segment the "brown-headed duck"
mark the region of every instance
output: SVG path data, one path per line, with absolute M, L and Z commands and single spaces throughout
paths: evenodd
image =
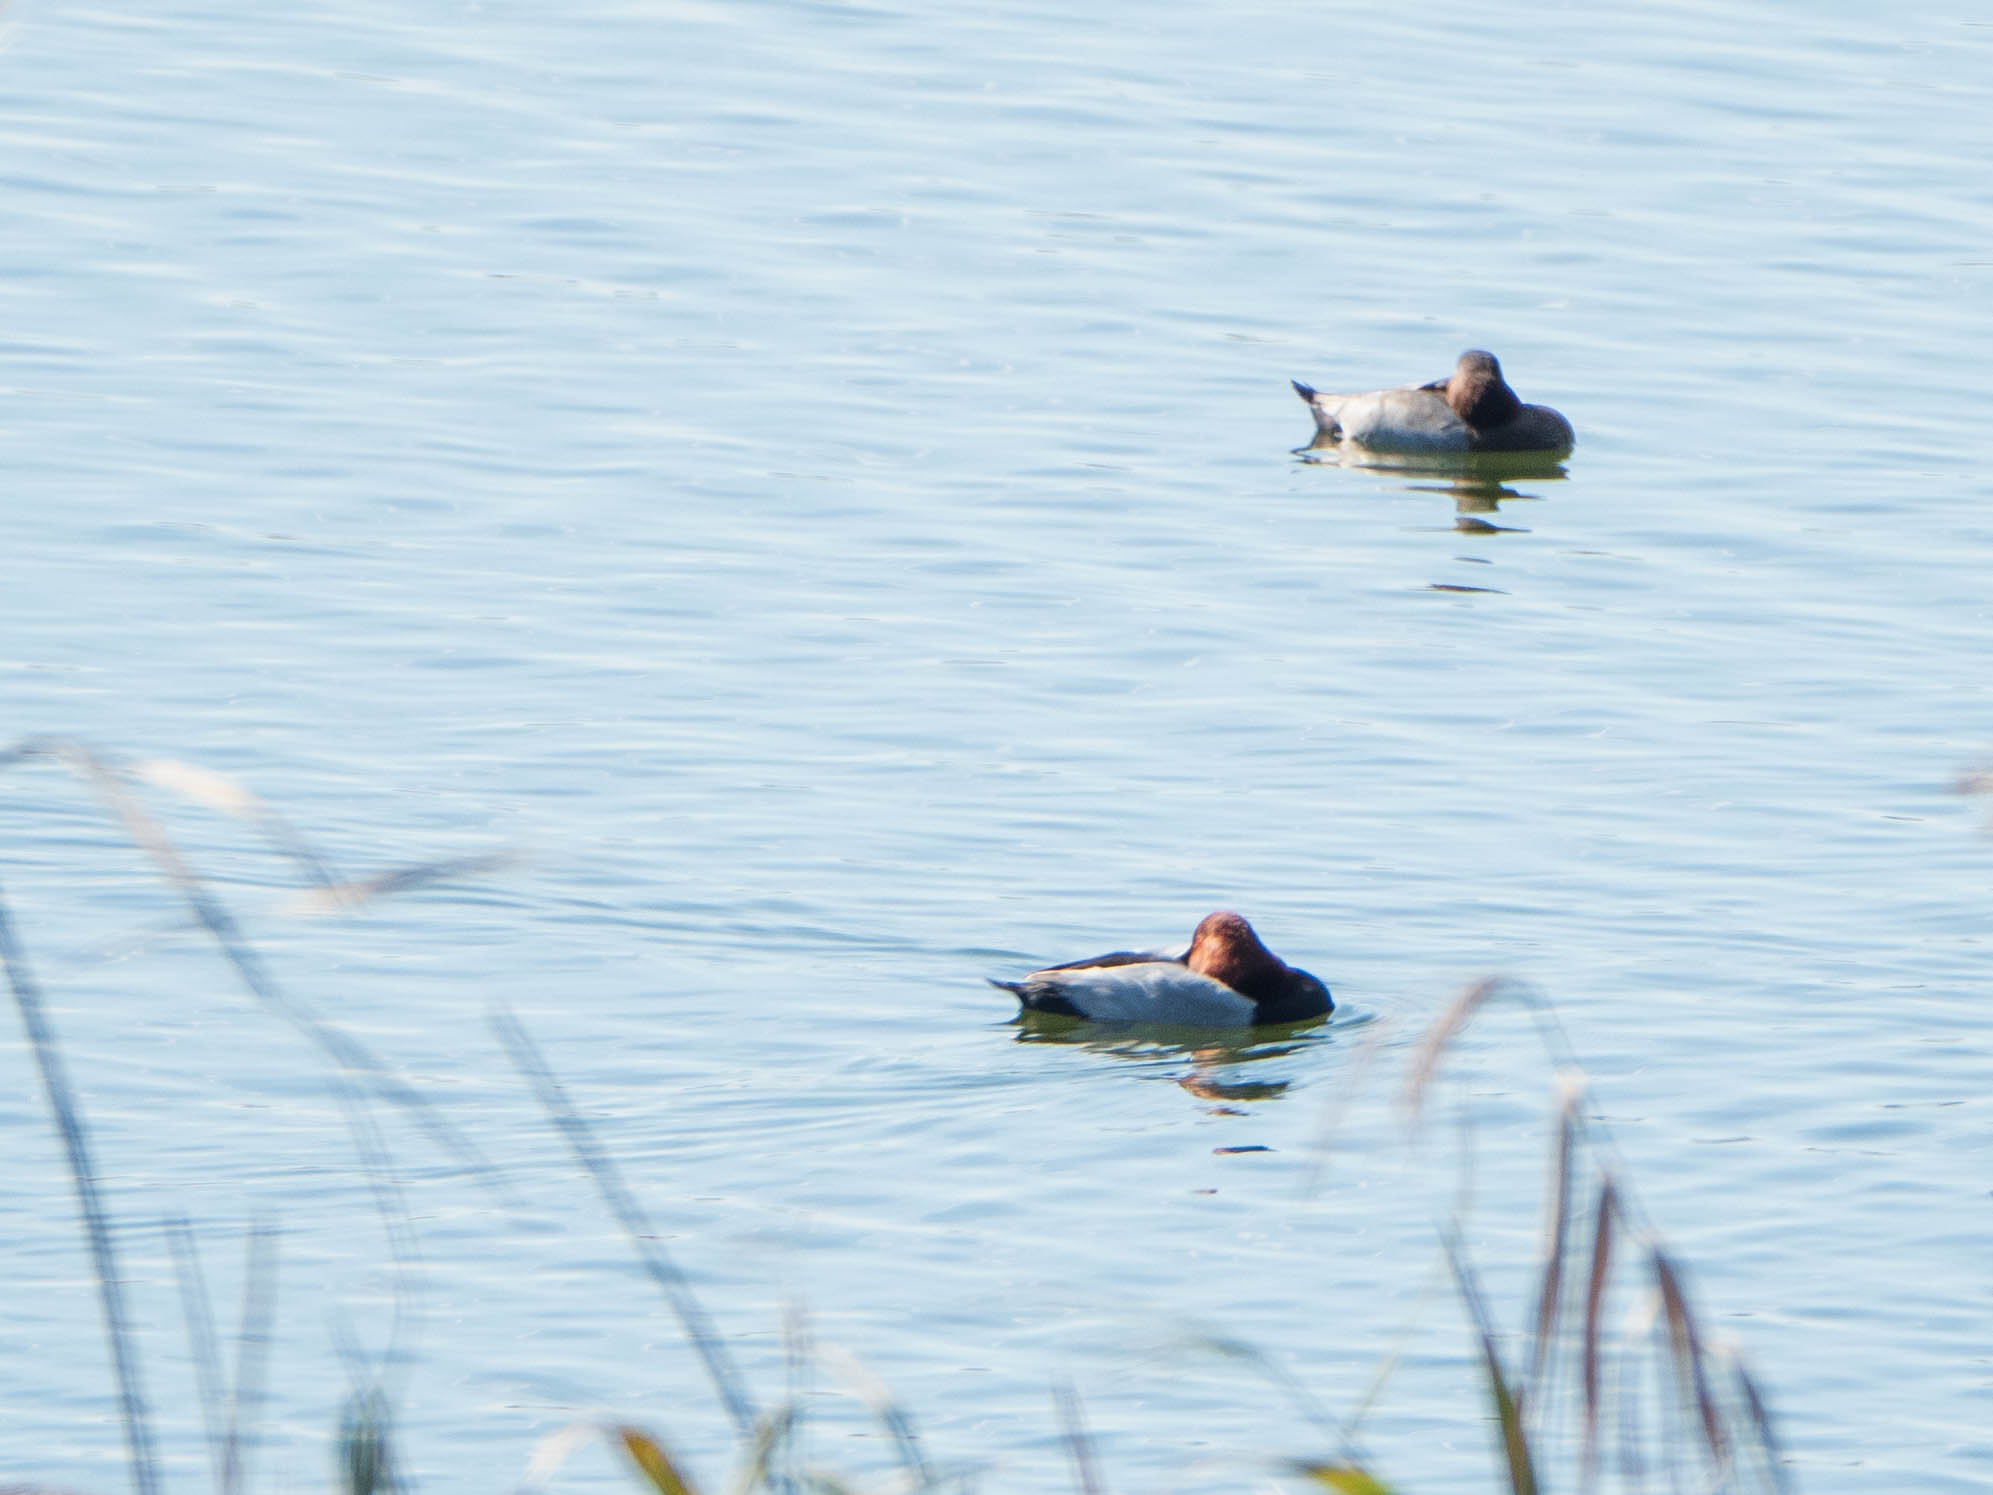
M 1568 452 L 1576 440 L 1570 423 L 1553 408 L 1523 403 L 1505 380 L 1495 356 L 1479 349 L 1461 353 L 1452 376 L 1421 385 L 1355 394 L 1325 394 L 1295 380 L 1294 387 L 1314 413 L 1321 439 L 1354 444 L 1372 451 L 1401 453 L 1450 452 Z
M 1092 1021 L 1222 1027 L 1298 1022 L 1330 1014 L 1334 1004 L 1328 988 L 1313 975 L 1287 965 L 1268 950 L 1246 920 L 1236 913 L 1214 912 L 1199 922 L 1188 951 L 1178 957 L 1161 952 L 1119 952 L 1039 969 L 1017 981 L 990 981 L 1018 996 L 1023 1010 L 1078 1017 Z

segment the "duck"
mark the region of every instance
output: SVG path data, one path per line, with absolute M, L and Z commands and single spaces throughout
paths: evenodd
M 1325 394 L 1295 379 L 1293 386 L 1314 413 L 1321 442 L 1349 443 L 1372 451 L 1400 453 L 1569 452 L 1576 438 L 1567 418 L 1550 407 L 1523 403 L 1505 379 L 1494 354 L 1474 348 L 1461 353 L 1451 376 L 1424 384 L 1355 394 Z
M 1203 918 L 1184 954 L 1121 951 L 1039 969 L 1014 982 L 990 978 L 990 984 L 1018 996 L 1022 1012 L 1056 1014 L 1097 1022 L 1232 1027 L 1298 1022 L 1325 1016 L 1335 1007 L 1328 987 L 1315 976 L 1286 964 L 1269 950 L 1243 916 L 1221 910 Z

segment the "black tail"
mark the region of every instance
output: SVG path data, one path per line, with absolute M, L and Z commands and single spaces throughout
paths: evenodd
M 1304 402 L 1312 402 L 1317 393 L 1315 389 L 1297 380 L 1289 380 L 1299 396 Z
M 989 978 L 984 978 L 994 987 L 1011 992 L 1019 999 L 1021 1011 L 1045 1013 L 1078 1018 L 1085 1016 L 1065 996 L 1043 986 L 1027 982 L 1010 982 Z

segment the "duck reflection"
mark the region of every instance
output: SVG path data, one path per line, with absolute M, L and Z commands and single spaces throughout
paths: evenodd
M 1474 533 L 1506 532 L 1514 529 L 1474 517 L 1498 513 L 1504 502 L 1538 502 L 1543 497 L 1514 486 L 1517 482 L 1551 482 L 1567 480 L 1568 470 L 1555 454 L 1536 453 L 1398 454 L 1368 452 L 1319 438 L 1312 446 L 1296 450 L 1302 461 L 1314 465 L 1334 465 L 1433 481 L 1407 482 L 1406 491 L 1443 494 L 1452 498 L 1456 520 L 1454 529 Z
M 1569 473 L 1561 452 L 1392 452 L 1375 450 L 1319 436 L 1293 452 L 1309 464 L 1432 477 L 1459 478 L 1481 481 L 1564 479 Z
M 1272 1076 L 1240 1073 L 1244 1067 L 1304 1051 L 1328 1036 L 1327 1020 L 1319 1018 L 1293 1024 L 1261 1026 L 1219 1038 L 1211 1029 L 1156 1025 L 1105 1025 L 1053 1014 L 1026 1012 L 1014 1021 L 1016 1042 L 1057 1044 L 1079 1047 L 1149 1070 L 1153 1078 L 1173 1080 L 1182 1090 L 1221 1113 L 1241 1103 L 1274 1100 L 1286 1093 L 1292 1081 Z
M 1477 524 L 1487 528 L 1497 528 L 1473 516 L 1499 513 L 1502 502 L 1539 502 L 1540 498 L 1499 480 L 1479 477 L 1457 479 L 1445 484 L 1407 484 L 1409 491 L 1438 493 L 1452 497 L 1457 529 Z

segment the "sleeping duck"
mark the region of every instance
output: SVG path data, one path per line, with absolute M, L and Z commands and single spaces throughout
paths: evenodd
M 1495 355 L 1479 350 L 1463 351 L 1451 376 L 1422 385 L 1353 394 L 1326 394 L 1298 381 L 1290 381 L 1314 413 L 1321 442 L 1347 443 L 1370 451 L 1394 453 L 1568 452 L 1576 440 L 1570 423 L 1553 408 L 1523 403 L 1505 380 Z
M 1188 950 L 1178 957 L 1164 952 L 1118 952 L 1040 969 L 1017 981 L 991 980 L 991 984 L 1016 994 L 1024 1011 L 1058 1014 L 1100 1022 L 1235 1027 L 1304 1021 L 1331 1013 L 1334 1004 L 1328 988 L 1313 975 L 1287 965 L 1268 950 L 1246 920 L 1234 912 L 1214 912 L 1199 922 Z

